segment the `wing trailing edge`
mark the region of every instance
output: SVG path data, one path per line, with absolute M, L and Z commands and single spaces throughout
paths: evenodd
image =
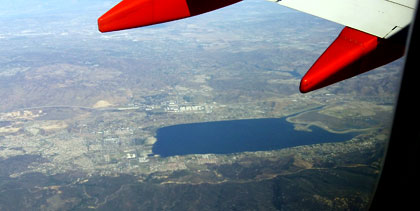
M 302 79 L 300 85 L 300 90 L 303 94 L 332 84 L 352 77 L 365 72 L 386 64 L 395 60 L 403 56 L 405 47 L 403 41 L 395 39 L 384 39 L 347 27 L 345 27 L 337 38 L 318 59 L 308 71 Z

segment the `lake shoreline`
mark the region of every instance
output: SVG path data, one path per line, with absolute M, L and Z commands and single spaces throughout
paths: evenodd
M 195 154 L 220 154 L 237 153 L 245 151 L 262 151 L 282 149 L 291 147 L 324 143 L 348 141 L 357 135 L 352 131 L 347 133 L 328 130 L 317 124 L 306 125 L 307 130 L 296 130 L 295 124 L 287 120 L 287 116 L 281 118 L 267 118 L 255 119 L 233 120 L 175 125 L 159 128 L 156 132 L 156 141 L 153 146 L 152 152 L 163 157 L 178 155 Z

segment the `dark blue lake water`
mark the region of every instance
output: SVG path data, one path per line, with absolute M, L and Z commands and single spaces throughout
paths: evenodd
M 224 154 L 248 151 L 261 151 L 281 149 L 290 147 L 330 142 L 339 142 L 348 140 L 358 134 L 354 133 L 338 134 L 332 133 L 317 127 L 311 127 L 312 132 L 294 130 L 293 124 L 287 122 L 285 118 L 268 118 L 264 119 L 252 119 L 199 123 L 175 125 L 161 128 L 157 130 L 157 141 L 154 145 L 152 150 L 154 154 L 158 154 L 163 157 L 178 155 L 215 153 L 216 154 Z

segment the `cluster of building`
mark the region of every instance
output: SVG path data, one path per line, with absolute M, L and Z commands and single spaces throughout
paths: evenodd
M 171 101 L 166 105 L 165 110 L 167 112 L 190 112 L 199 111 L 203 111 L 206 109 L 205 106 L 195 105 L 183 105 L 181 106 L 176 103 L 176 102 Z
M 0 121 L 4 120 L 8 120 L 25 119 L 32 119 L 40 116 L 43 115 L 43 111 L 41 110 L 32 111 L 28 110 L 24 110 L 22 111 L 16 111 L 5 113 L 0 113 Z

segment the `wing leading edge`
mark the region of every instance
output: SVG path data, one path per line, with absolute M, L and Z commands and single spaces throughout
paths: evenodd
M 300 91 L 304 93 L 312 91 L 346 79 L 386 64 L 403 56 L 407 30 L 412 18 L 417 0 L 296 0 L 270 0 L 282 5 L 332 21 L 346 26 L 337 38 L 308 71 L 302 79 L 300 85 Z M 98 24 L 100 32 L 107 32 L 139 27 L 185 18 L 197 15 L 236 3 L 242 0 L 124 0 L 98 19 Z M 402 37 L 404 39 L 396 39 Z

